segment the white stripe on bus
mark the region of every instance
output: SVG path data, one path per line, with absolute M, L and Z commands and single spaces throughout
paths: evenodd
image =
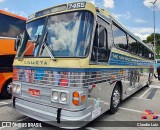
M 17 38 L 9 37 L 0 37 L 0 39 L 9 39 L 7 40 L 11 39 L 15 40 Z

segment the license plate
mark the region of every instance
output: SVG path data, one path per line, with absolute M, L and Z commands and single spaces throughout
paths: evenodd
M 30 89 L 28 89 L 28 94 L 32 96 L 40 96 L 40 90 Z

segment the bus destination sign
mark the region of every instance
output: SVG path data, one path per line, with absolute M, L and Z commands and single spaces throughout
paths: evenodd
M 86 2 L 79 2 L 75 3 L 69 3 L 68 6 L 68 10 L 72 9 L 85 8 L 86 4 Z

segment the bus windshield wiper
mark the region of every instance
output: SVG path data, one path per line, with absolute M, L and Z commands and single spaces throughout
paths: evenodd
M 39 34 L 38 34 L 35 41 L 32 41 L 33 44 L 34 42 L 36 46 L 40 43 L 38 43 L 40 36 Z
M 21 61 L 22 61 L 25 54 L 30 48 L 32 45 L 31 43 L 24 51 L 21 56 L 20 56 L 18 60 Z M 37 35 L 36 40 L 34 41 L 30 41 L 35 44 L 36 47 L 38 44 L 38 40 L 39 42 L 40 35 Z M 26 43 L 27 41 L 26 46 L 28 42 L 28 41 L 27 39 Z
M 56 59 L 53 54 L 50 47 L 48 45 L 46 41 L 47 41 L 48 32 L 46 32 L 43 38 L 42 45 L 43 48 L 43 45 L 49 55 L 53 61 L 56 61 Z M 44 50 L 41 50 L 41 54 L 42 52 Z

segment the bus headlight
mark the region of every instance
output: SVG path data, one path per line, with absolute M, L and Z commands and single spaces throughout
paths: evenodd
M 13 85 L 12 88 L 12 92 L 14 92 L 15 94 L 17 86 L 15 85 Z
M 69 92 L 64 90 L 60 90 L 52 89 L 51 98 L 51 102 L 53 102 L 63 104 L 68 104 L 69 102 Z
M 60 99 L 62 102 L 66 102 L 67 100 L 67 93 L 61 93 L 60 98 Z
M 12 89 L 13 93 L 21 94 L 21 84 L 15 83 L 13 83 L 13 85 Z
M 21 86 L 19 85 L 17 85 L 16 93 L 18 93 L 18 95 L 21 91 Z
M 53 91 L 52 96 L 53 101 L 58 101 L 58 92 L 54 92 Z

